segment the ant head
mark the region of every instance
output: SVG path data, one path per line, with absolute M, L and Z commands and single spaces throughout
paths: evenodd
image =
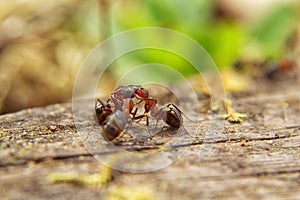
M 98 98 L 95 104 L 95 106 L 96 116 L 100 125 L 102 125 L 105 121 L 106 119 L 112 112 L 111 108 L 109 103 L 104 103 L 99 99 Z
M 164 121 L 169 125 L 172 127 L 177 129 L 181 126 L 182 122 L 182 117 L 180 112 L 177 109 L 169 108 L 169 106 L 166 112 L 166 116 L 164 117 Z
M 149 93 L 148 90 L 144 89 L 146 88 L 140 87 L 135 91 L 135 92 L 137 96 L 141 97 L 142 98 L 148 98 L 149 97 Z
M 104 106 L 105 108 L 105 105 L 101 100 L 97 98 L 95 104 L 95 110 L 98 112 L 100 112 L 100 109 L 101 111 Z

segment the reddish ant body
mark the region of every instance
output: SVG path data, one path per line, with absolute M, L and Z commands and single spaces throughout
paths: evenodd
M 131 99 L 128 101 L 131 101 L 134 97 L 141 100 L 145 99 L 149 97 L 149 92 L 144 88 L 139 85 L 129 85 L 127 86 L 120 86 L 114 90 L 111 94 L 111 99 L 112 101 L 116 106 L 119 110 L 122 110 L 123 104 L 125 99 Z M 130 102 L 131 110 L 134 105 Z
M 140 98 L 148 98 L 149 96 L 149 92 L 144 88 L 139 85 L 130 85 L 126 86 L 120 86 L 114 90 L 111 94 L 111 98 L 113 99 L 115 98 L 119 100 L 136 97 L 139 99 Z
M 162 120 L 171 127 L 175 129 L 179 129 L 182 123 L 182 118 L 181 114 L 183 114 L 178 107 L 173 104 L 168 104 L 162 107 L 158 107 L 157 100 L 149 96 L 149 92 L 144 88 L 139 85 L 130 85 L 126 86 L 121 86 L 115 89 L 111 94 L 111 98 L 105 103 L 98 99 L 95 104 L 95 109 L 97 118 L 100 125 L 102 126 L 103 132 L 110 141 L 118 137 L 123 132 L 126 127 L 131 121 L 141 119 L 146 117 L 146 124 L 148 128 L 149 122 L 149 118 L 148 113 L 157 120 L 156 125 L 160 119 Z M 133 113 L 132 110 L 138 105 L 142 102 L 144 102 L 144 114 L 137 116 L 136 115 L 138 107 L 136 107 Z

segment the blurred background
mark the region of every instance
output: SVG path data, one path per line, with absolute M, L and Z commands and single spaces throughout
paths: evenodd
M 30 107 L 41 106 L 70 100 L 77 71 L 84 59 L 93 48 L 102 41 L 111 36 L 122 31 L 130 29 L 150 26 L 163 27 L 179 31 L 191 37 L 197 41 L 206 49 L 221 71 L 224 70 L 224 78 L 232 81 L 234 76 L 229 70 L 245 65 L 240 63 L 254 63 L 269 60 L 276 62 L 286 61 L 299 64 L 300 34 L 298 22 L 300 13 L 300 2 L 296 0 L 193 0 L 189 1 L 175 0 L 65 0 L 56 1 L 16 0 L 0 0 L 0 114 L 11 112 Z M 134 63 L 144 63 L 155 62 L 165 64 L 173 67 L 187 77 L 193 77 L 195 70 L 188 67 L 186 62 L 171 54 L 148 50 L 142 53 L 137 52 L 129 59 Z M 110 90 L 119 74 L 129 69 L 131 64 L 122 64 L 118 62 L 117 66 L 110 68 L 105 74 L 104 88 Z

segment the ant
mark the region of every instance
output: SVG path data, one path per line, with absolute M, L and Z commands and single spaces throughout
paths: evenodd
M 96 116 L 99 123 L 102 127 L 103 132 L 106 137 L 110 140 L 113 140 L 122 134 L 124 129 L 126 128 L 126 126 L 130 124 L 131 120 L 134 120 L 136 115 L 137 109 L 133 112 L 132 111 L 134 104 L 132 100 L 130 99 L 125 99 L 124 101 L 124 105 L 122 109 L 122 110 L 117 109 L 114 103 L 109 103 L 110 99 L 105 103 L 103 102 L 99 99 L 96 100 L 95 106 Z
M 101 126 L 103 126 L 105 121 L 106 121 L 107 117 L 112 114 L 113 110 L 112 109 L 114 106 L 111 104 L 107 102 L 108 103 L 104 103 L 99 99 L 98 98 L 95 104 L 95 106 L 96 116 L 98 121 Z
M 153 109 L 151 114 L 158 120 L 162 120 L 171 127 L 175 129 L 179 129 L 182 123 L 182 115 L 180 114 L 183 114 L 181 110 L 176 106 L 173 104 L 167 104 L 167 105 L 159 109 L 158 112 L 154 112 Z
M 96 115 L 99 123 L 102 127 L 104 133 L 109 140 L 113 140 L 121 135 L 126 126 L 134 120 L 138 120 L 145 117 L 147 128 L 149 125 L 149 118 L 148 113 L 157 120 L 156 124 L 157 126 L 158 121 L 162 120 L 172 128 L 179 129 L 182 124 L 182 114 L 189 119 L 177 106 L 171 103 L 166 105 L 162 107 L 158 107 L 157 100 L 149 96 L 149 92 L 144 88 L 139 85 L 130 85 L 126 86 L 121 86 L 115 89 L 111 94 L 110 100 L 108 99 L 107 103 L 103 103 L 100 99 L 97 99 L 95 106 Z M 136 106 L 142 102 L 144 102 L 144 108 L 145 110 L 143 114 L 139 116 L 136 115 L 138 109 Z M 137 101 L 134 101 L 136 97 Z M 136 107 L 134 111 L 132 110 Z
M 119 110 L 115 110 L 115 106 L 113 104 L 106 102 L 108 103 L 104 103 L 99 99 L 96 100 L 95 106 L 96 116 L 100 125 L 102 126 L 102 129 L 104 134 L 109 140 L 113 140 L 122 134 L 123 131 L 130 122 L 130 118 L 129 114 L 123 111 Z
M 182 124 L 182 115 L 183 115 L 188 119 L 189 119 L 175 104 L 171 103 L 168 104 L 162 107 L 158 107 L 157 100 L 152 98 L 148 98 L 146 99 L 145 100 L 145 106 L 144 104 L 145 111 L 143 115 L 134 118 L 137 118 L 135 119 L 146 117 L 147 122 L 146 122 L 148 127 L 149 122 L 149 118 L 147 114 L 148 113 L 157 120 L 156 124 L 157 126 L 158 120 L 162 120 L 172 128 L 177 129 L 179 129 Z
M 142 85 L 129 85 L 125 86 L 120 86 L 114 90 L 111 94 L 110 98 L 120 111 L 121 110 L 122 110 L 124 100 L 127 99 L 131 99 L 131 101 L 134 97 L 141 100 L 147 99 L 149 96 L 149 91 L 144 88 L 140 86 Z M 130 104 L 131 108 L 133 107 L 133 104 Z

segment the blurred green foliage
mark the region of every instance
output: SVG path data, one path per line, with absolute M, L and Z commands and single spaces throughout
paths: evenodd
M 185 34 L 201 44 L 220 68 L 231 65 L 237 58 L 281 58 L 285 50 L 285 40 L 297 23 L 299 6 L 299 0 L 290 0 L 280 6 L 275 6 L 267 12 L 258 14 L 255 21 L 241 19 L 229 10 L 224 13 L 219 11 L 219 6 L 234 7 L 225 0 L 193 0 L 189 1 L 177 0 L 95 0 L 81 1 L 77 0 L 41 1 L 27 0 L 23 1 L 15 0 L 1 0 L 0 6 L 0 113 L 14 111 L 29 107 L 38 106 L 64 101 L 71 97 L 73 85 L 78 68 L 88 54 L 97 44 L 113 35 L 126 30 L 145 27 L 162 27 L 171 29 Z M 135 51 L 121 57 L 110 67 L 101 87 L 110 92 L 115 83 L 115 79 L 134 67 L 149 63 L 159 63 L 171 67 L 186 76 L 192 75 L 197 71 L 189 63 L 179 56 L 165 51 L 153 49 Z M 172 81 L 172 77 L 150 71 L 146 75 L 154 77 L 161 76 Z M 251 10 L 247 7 L 239 7 L 241 13 Z M 158 39 L 154 37 L 141 38 L 152 41 Z M 194 56 L 192 50 L 182 47 L 183 49 Z M 176 45 L 180 47 L 181 43 L 175 41 Z M 244 1 L 230 1 L 237 3 L 246 2 Z
M 209 1 L 195 0 L 191 1 L 173 0 L 146 0 L 142 1 L 134 0 L 129 1 L 121 1 L 113 6 L 113 16 L 112 20 L 113 26 L 113 33 L 117 33 L 125 30 L 151 26 L 168 28 L 179 31 L 193 38 L 202 45 L 220 68 L 232 65 L 237 58 L 242 57 L 251 58 L 251 54 L 264 58 L 277 58 L 281 56 L 283 52 L 285 40 L 295 25 L 296 13 L 296 8 L 294 4 L 290 4 L 274 8 L 265 13 L 254 23 L 249 23 L 241 21 L 237 18 L 223 17 L 218 17 L 216 11 L 217 1 Z M 151 52 L 147 51 L 146 53 L 140 53 L 135 57 L 131 57 L 131 60 L 135 58 L 143 62 L 152 60 L 156 61 L 159 57 L 163 63 L 171 66 L 180 71 L 185 75 L 189 75 L 195 72 L 191 67 L 187 67 L 183 61 L 180 61 L 169 54 L 163 54 L 160 52 Z M 251 46 L 251 51 L 245 50 L 245 46 Z
M 286 5 L 280 7 L 276 9 L 268 15 L 254 28 L 250 34 L 250 36 L 254 38 L 259 44 L 264 56 L 269 57 L 273 57 L 277 58 L 281 56 L 284 52 L 285 48 L 285 43 L 287 38 L 297 23 L 296 9 L 290 6 Z

